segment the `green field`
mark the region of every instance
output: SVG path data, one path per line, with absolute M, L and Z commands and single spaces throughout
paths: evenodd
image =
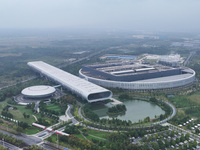
M 58 112 L 62 111 L 61 110 L 60 106 L 53 104 L 49 104 L 45 107 L 49 110 L 53 110 Z
M 15 107 L 18 109 L 16 110 L 9 110 L 9 112 L 13 115 L 13 119 L 20 121 L 26 122 L 27 123 L 31 125 L 34 122 L 36 122 L 35 117 L 34 119 L 33 114 L 38 120 L 38 118 L 42 118 L 49 121 L 51 125 L 54 120 L 50 118 L 45 116 L 41 116 L 40 114 L 35 114 L 31 111 L 33 110 L 27 109 L 26 110 L 25 106 L 19 105 L 12 105 L 7 103 L 7 100 L 6 100 L 2 102 L 0 102 L 0 109 L 1 110 L 7 105 L 10 105 L 11 107 Z M 26 114 L 31 116 L 28 118 L 24 118 L 23 113 L 27 113 Z M 0 113 L 2 112 L 0 111 Z
M 193 94 L 188 96 L 188 99 L 199 104 L 200 104 L 200 91 L 197 91 Z
M 43 130 L 44 129 L 42 129 L 32 126 L 33 127 L 29 127 L 28 129 L 23 130 L 23 133 L 25 133 L 29 135 L 35 134 Z
M 87 127 L 87 136 L 85 136 L 88 140 L 92 141 L 92 139 L 94 139 L 102 141 L 106 140 L 106 136 L 107 137 L 111 134 L 108 132 L 101 132 L 96 130 L 88 129 Z M 85 140 L 86 140 L 81 134 L 80 132 L 79 134 L 75 134 L 76 137 L 77 135 L 77 137 L 82 139 Z M 80 128 L 81 131 L 83 131 L 83 128 Z

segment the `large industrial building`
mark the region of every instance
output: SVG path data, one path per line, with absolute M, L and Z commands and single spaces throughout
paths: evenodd
M 104 88 L 85 80 L 71 74 L 60 69 L 50 65 L 44 62 L 40 61 L 37 61 L 33 62 L 28 62 L 28 66 L 40 74 L 61 85 L 65 88 L 69 90 L 73 93 L 77 95 L 91 103 L 92 102 L 100 101 L 108 99 L 112 97 L 112 92 Z
M 149 90 L 168 89 L 188 85 L 194 82 L 196 78 L 195 77 L 195 71 L 189 68 L 183 67 L 175 67 L 159 64 L 147 64 L 136 61 L 121 61 L 117 62 L 112 63 L 112 62 L 100 64 L 84 65 L 83 65 L 81 70 L 79 70 L 79 75 L 83 78 L 96 84 L 106 87 L 120 88 L 124 89 L 139 90 Z

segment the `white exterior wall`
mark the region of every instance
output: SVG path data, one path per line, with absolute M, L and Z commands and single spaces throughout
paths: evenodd
M 183 78 L 176 80 L 163 81 L 151 82 L 144 82 L 140 81 L 128 82 L 115 81 L 105 80 L 95 78 L 86 76 L 87 75 L 82 74 L 81 70 L 79 70 L 79 73 L 80 77 L 85 78 L 85 79 L 94 83 L 105 87 L 120 88 L 124 89 L 141 90 L 145 90 L 158 89 L 162 89 L 178 87 L 186 85 L 191 83 L 195 81 L 195 70 L 194 72 L 191 68 L 191 72 L 192 70 L 193 74 L 190 74 L 192 75 L 186 78 Z
M 76 94 L 89 102 L 93 102 L 100 101 L 108 99 L 112 97 L 112 92 L 104 88 L 87 81 L 80 78 L 71 74 L 60 69 L 50 65 L 41 61 L 37 61 L 35 62 L 28 62 L 28 66 L 30 67 L 41 74 L 60 84 L 64 87 L 71 91 L 71 92 Z M 107 97 L 102 98 L 98 98 L 91 100 L 88 99 L 91 94 L 95 94 L 102 93 L 104 92 L 108 92 L 110 95 Z

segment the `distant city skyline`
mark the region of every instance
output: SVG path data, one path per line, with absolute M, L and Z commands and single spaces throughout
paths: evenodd
M 1 20 L 0 29 L 53 29 L 92 30 L 115 31 L 142 30 L 153 31 L 176 32 L 200 32 L 200 18 L 199 20 L 200 12 L 200 0 L 128 0 L 80 0 L 28 0 L 0 0 L 0 16 Z

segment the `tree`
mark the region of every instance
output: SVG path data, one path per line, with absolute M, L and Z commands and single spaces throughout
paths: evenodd
M 188 133 L 186 134 L 185 135 L 185 140 L 189 140 L 190 134 Z
M 170 142 L 171 145 L 175 146 L 176 143 L 175 142 L 172 138 Z
M 194 140 L 193 145 L 194 148 L 198 147 L 197 146 L 197 142 L 198 141 Z
M 43 148 L 38 146 L 39 145 L 34 145 L 30 146 L 26 149 L 29 150 L 46 150 L 44 149 Z
M 179 144 L 180 143 L 180 139 L 177 137 L 176 139 L 176 143 Z
M 71 125 L 67 125 L 64 131 L 66 133 L 71 134 L 75 134 L 79 133 L 77 126 L 73 125 L 69 126 Z
M 159 150 L 159 147 L 157 143 L 153 142 L 151 142 L 151 145 L 154 150 Z
M 16 130 L 17 132 L 21 133 L 23 130 L 23 128 L 19 126 L 18 126 Z
M 24 118 L 27 118 L 27 116 L 25 112 L 23 114 Z
M 185 136 L 182 134 L 181 133 L 180 141 L 183 142 L 185 141 Z
M 132 98 L 127 94 L 121 94 L 119 97 L 120 100 L 127 100 Z
M 167 147 L 167 149 L 170 145 L 171 144 L 167 141 L 169 140 L 165 140 L 165 147 Z
M 160 149 L 164 149 L 165 147 L 164 143 L 159 139 L 158 141 L 159 147 Z

